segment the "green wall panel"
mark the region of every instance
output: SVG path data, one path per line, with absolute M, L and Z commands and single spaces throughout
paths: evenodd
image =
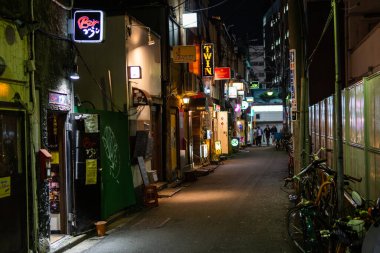
M 102 187 L 101 191 L 102 195 L 102 203 L 101 214 L 103 219 L 105 219 L 129 206 L 135 204 L 135 198 L 131 168 L 130 156 L 128 118 L 122 113 L 103 111 L 94 111 L 90 110 L 82 111 L 79 109 L 80 112 L 87 113 L 97 113 L 100 117 L 101 152 L 102 182 Z

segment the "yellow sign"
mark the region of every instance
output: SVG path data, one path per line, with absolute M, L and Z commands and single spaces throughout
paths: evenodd
M 173 49 L 173 62 L 176 63 L 191 63 L 196 61 L 196 47 L 192 45 L 187 45 L 189 46 L 174 46 Z
M 222 150 L 221 141 L 215 141 L 215 153 L 216 155 L 220 155 L 222 154 Z
M 3 177 L 1 178 L 0 179 L 0 198 L 9 197 L 11 193 L 11 178 L 9 177 Z
M 85 184 L 87 185 L 92 184 L 96 184 L 97 182 L 97 160 L 95 159 L 87 159 L 86 162 L 86 177 Z
M 211 43 L 205 43 L 207 44 L 202 44 L 202 76 L 214 76 L 214 45 Z
M 59 164 L 59 152 L 57 151 L 52 151 L 51 154 L 52 158 L 51 159 L 51 164 Z

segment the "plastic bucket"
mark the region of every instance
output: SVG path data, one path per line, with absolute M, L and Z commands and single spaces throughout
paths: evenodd
M 106 223 L 108 222 L 104 221 L 99 221 L 95 223 L 97 234 L 99 236 L 104 236 L 106 231 Z

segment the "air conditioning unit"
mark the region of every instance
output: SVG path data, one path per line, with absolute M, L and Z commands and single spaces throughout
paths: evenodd
M 185 72 L 187 73 L 184 73 L 183 93 L 185 93 L 189 95 L 196 94 L 199 90 L 197 76 L 194 74 L 190 72 Z

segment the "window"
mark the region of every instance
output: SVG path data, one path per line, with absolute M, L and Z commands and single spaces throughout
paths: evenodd
M 256 114 L 256 119 L 260 119 L 260 114 Z
M 170 18 L 169 21 L 169 42 L 170 46 L 174 46 L 179 45 L 179 26 L 174 20 Z

